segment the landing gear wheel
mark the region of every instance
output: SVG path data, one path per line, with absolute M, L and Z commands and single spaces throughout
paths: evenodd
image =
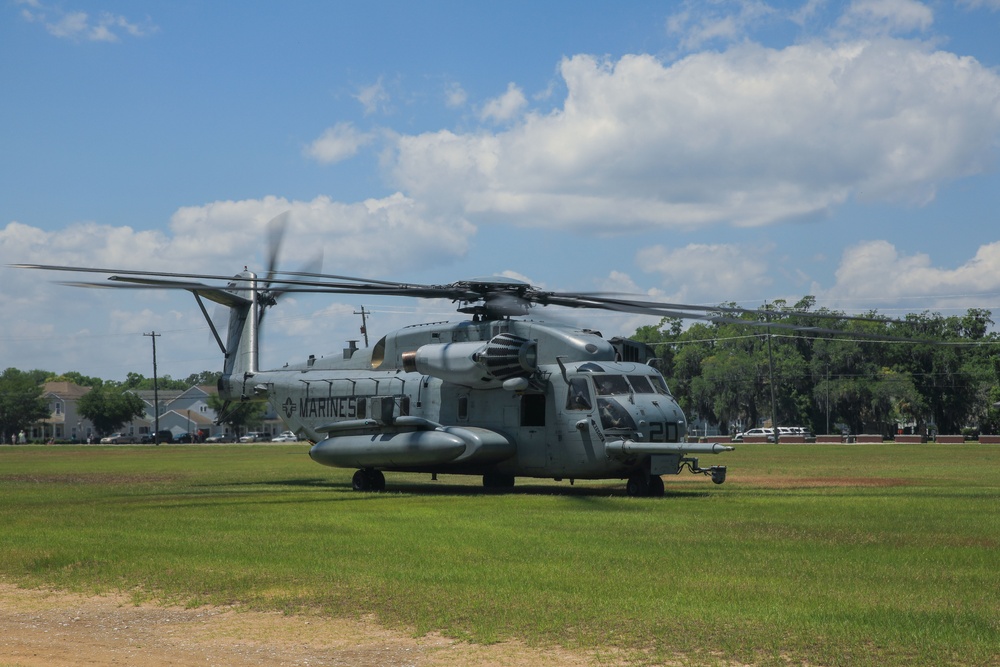
M 665 491 L 663 481 L 660 476 L 652 475 L 641 471 L 633 474 L 628 480 L 626 486 L 627 494 L 631 497 L 662 497 Z
M 639 472 L 632 475 L 628 480 L 626 486 L 627 494 L 631 497 L 644 497 L 650 495 L 650 477 L 647 473 Z
M 652 475 L 649 479 L 649 497 L 663 497 L 665 493 L 665 489 L 663 480 L 660 476 Z
M 352 488 L 356 491 L 374 491 L 379 492 L 385 490 L 385 478 L 381 471 L 373 469 L 363 469 L 356 472 L 352 479 Z

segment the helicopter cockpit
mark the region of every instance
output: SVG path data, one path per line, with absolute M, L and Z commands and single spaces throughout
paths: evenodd
M 627 364 L 628 370 L 615 363 L 600 364 L 588 361 L 575 369 L 580 375 L 568 378 L 566 411 L 592 411 L 596 405 L 603 431 L 638 431 L 636 416 L 658 411 L 659 403 L 658 398 L 667 397 L 670 404 L 676 404 L 663 377 L 635 364 Z M 678 433 L 675 425 L 670 431 L 676 438 Z

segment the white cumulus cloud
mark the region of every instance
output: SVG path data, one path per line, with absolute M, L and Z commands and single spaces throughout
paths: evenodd
M 271 219 L 288 211 L 288 226 L 278 259 L 279 270 L 301 270 L 319 252 L 325 257 L 324 272 L 373 278 L 394 277 L 414 268 L 450 262 L 465 254 L 475 229 L 462 219 L 431 217 L 418 202 L 399 193 L 347 204 L 322 197 L 303 202 L 274 196 L 238 201 L 220 201 L 177 209 L 166 231 L 146 231 L 91 222 L 77 222 L 53 232 L 15 221 L 0 229 L 0 265 L 31 263 L 234 276 L 246 266 L 261 275 L 267 268 L 266 228 Z M 60 372 L 75 370 L 107 378 L 123 379 L 127 372 L 148 366 L 149 341 L 140 334 L 153 330 L 163 333 L 160 368 L 183 368 L 190 372 L 221 367 L 221 357 L 199 309 L 189 295 L 160 290 L 82 290 L 51 284 L 59 280 L 103 281 L 104 276 L 73 273 L 63 274 L 5 268 L 0 304 L 7 317 L 0 321 L 0 357 L 11 358 L 16 354 L 46 359 L 46 369 Z M 269 318 L 267 352 L 273 363 L 338 350 L 343 340 L 358 337 L 354 317 L 315 320 L 307 299 L 291 294 Z
M 916 31 L 921 32 L 928 30 L 933 22 L 933 13 L 930 7 L 915 0 L 854 0 L 841 17 L 839 24 L 856 32 L 874 34 L 903 34 Z
M 953 307 L 957 304 L 967 307 L 982 307 L 984 295 L 991 294 L 1000 298 L 1000 241 L 981 246 L 972 258 L 954 268 L 934 266 L 931 256 L 924 253 L 907 254 L 899 251 L 892 243 L 884 240 L 860 242 L 844 250 L 836 276 L 836 284 L 823 295 L 826 299 L 860 307 L 873 307 L 892 303 L 902 297 L 920 295 L 932 310 L 940 306 Z
M 83 11 L 68 10 L 56 5 L 47 5 L 35 0 L 21 0 L 17 3 L 22 5 L 21 16 L 26 22 L 42 24 L 48 33 L 56 37 L 76 41 L 118 42 L 122 36 L 141 37 L 156 32 L 157 28 L 149 19 L 142 23 L 131 20 L 122 15 L 106 12 L 101 12 L 95 16 Z
M 769 258 L 773 249 L 768 245 L 757 247 L 742 247 L 731 244 L 689 244 L 683 247 L 671 248 L 660 244 L 640 249 L 636 255 L 636 264 L 643 272 L 659 274 L 667 300 L 689 303 L 716 304 L 726 301 L 757 297 L 773 283 L 768 274 Z
M 476 228 L 461 219 L 442 219 L 429 216 L 419 203 L 399 193 L 352 203 L 337 202 L 323 195 L 307 202 L 271 196 L 260 199 L 214 202 L 200 206 L 182 207 L 171 216 L 168 232 L 111 226 L 90 221 L 74 223 L 57 231 L 47 231 L 15 221 L 0 229 L 0 264 L 30 263 L 234 275 L 245 266 L 262 273 L 267 264 L 266 229 L 268 222 L 287 211 L 289 220 L 280 259 L 283 269 L 296 270 L 316 252 L 335 259 L 337 267 L 328 267 L 330 271 L 371 277 L 396 274 L 427 263 L 446 263 L 464 255 Z M 9 273 L 9 280 L 21 280 L 23 285 L 38 283 L 39 274 Z
M 504 123 L 514 119 L 527 106 L 527 100 L 522 90 L 515 83 L 510 83 L 504 94 L 487 102 L 483 107 L 480 116 L 482 120 Z
M 356 155 L 360 148 L 370 143 L 374 138 L 373 134 L 359 131 L 351 122 L 341 122 L 327 129 L 304 149 L 305 155 L 312 158 L 321 163 L 330 164 L 342 161 Z
M 702 52 L 669 64 L 649 55 L 628 55 L 614 61 L 583 55 L 565 59 L 560 66 L 568 94 L 561 108 L 545 115 L 530 112 L 504 131 L 455 133 L 448 130 L 398 137 L 392 174 L 401 190 L 442 210 L 454 210 L 483 221 L 494 219 L 605 232 L 647 228 L 693 228 L 722 223 L 750 226 L 822 216 L 851 197 L 918 204 L 931 200 L 941 184 L 994 167 L 1000 135 L 1000 76 L 971 58 L 931 49 L 917 42 L 884 38 L 831 44 L 813 42 L 775 49 L 749 43 L 720 52 Z
M 366 115 L 370 115 L 386 108 L 390 99 L 389 93 L 384 86 L 381 76 L 376 82 L 360 89 L 355 97 L 363 106 Z

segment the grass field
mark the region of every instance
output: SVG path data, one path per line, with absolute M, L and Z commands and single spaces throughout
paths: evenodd
M 476 478 L 387 474 L 388 490 L 379 495 L 351 491 L 351 471 L 319 467 L 307 459 L 305 445 L 299 445 L 0 447 L 0 580 L 28 587 L 49 587 L 87 593 L 124 592 L 135 599 L 354 616 L 372 614 L 389 626 L 488 643 L 514 637 L 533 644 L 589 649 L 611 647 L 637 664 L 677 660 L 692 665 L 724 663 L 838 665 L 1000 665 L 1000 446 L 970 444 L 841 446 L 747 445 L 723 456 L 702 459 L 729 465 L 729 479 L 723 487 L 690 475 L 668 478 L 665 499 L 628 498 L 619 482 L 576 484 L 522 480 L 510 494 L 484 493 Z

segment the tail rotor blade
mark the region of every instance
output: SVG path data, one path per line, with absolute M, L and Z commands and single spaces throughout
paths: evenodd
M 264 289 L 268 289 L 276 273 L 277 259 L 280 252 L 284 236 L 287 228 L 290 211 L 286 211 L 274 217 L 267 225 L 267 272 L 264 281 Z

